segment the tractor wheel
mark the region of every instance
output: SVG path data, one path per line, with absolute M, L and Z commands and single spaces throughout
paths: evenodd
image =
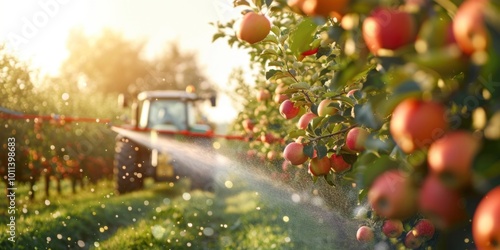
M 138 164 L 140 160 L 139 153 L 139 146 L 135 143 L 127 138 L 118 136 L 116 141 L 114 165 L 116 180 L 116 189 L 118 193 L 122 194 L 133 191 L 139 189 L 143 188 L 143 179 L 141 175 L 138 175 Z

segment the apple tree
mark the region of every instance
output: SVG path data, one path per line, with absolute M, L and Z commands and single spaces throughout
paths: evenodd
M 358 206 L 352 207 L 360 224 L 360 230 L 355 238 L 368 244 L 388 244 L 415 249 L 428 247 L 455 248 L 474 247 L 491 249 L 500 245 L 500 214 L 493 209 L 500 207 L 497 190 L 500 183 L 500 102 L 500 73 L 497 69 L 500 65 L 500 4 L 487 0 L 420 1 L 294 0 L 238 0 L 233 3 L 242 14 L 240 19 L 218 24 L 214 39 L 226 39 L 228 44 L 248 51 L 252 68 L 258 71 L 252 91 L 245 89 L 246 102 L 234 127 L 256 139 L 252 143 L 257 152 L 280 148 L 285 161 L 302 167 L 315 181 L 324 181 L 333 186 L 346 186 L 356 190 Z M 487 227 L 478 226 L 483 218 L 492 218 Z M 273 140 L 281 143 L 269 146 L 268 134 L 273 134 Z

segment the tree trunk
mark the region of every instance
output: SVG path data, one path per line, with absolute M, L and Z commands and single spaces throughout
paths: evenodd
M 57 193 L 60 195 L 62 191 L 61 190 L 61 179 L 62 179 L 61 177 L 57 177 L 56 179 L 56 183 Z
M 75 194 L 76 194 L 76 190 L 77 182 L 78 178 L 76 176 L 72 176 L 71 178 L 72 188 L 72 193 Z
M 35 186 L 36 182 L 36 181 L 33 177 L 30 181 L 30 193 L 29 198 L 30 200 L 34 200 L 35 196 L 34 184 Z
M 50 192 L 49 193 L 50 186 L 50 175 L 47 174 L 44 176 L 45 180 L 45 195 L 48 199 Z

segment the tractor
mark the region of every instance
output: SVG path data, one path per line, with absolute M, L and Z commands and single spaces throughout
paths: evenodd
M 199 158 L 209 153 L 214 137 L 213 127 L 209 125 L 201 114 L 201 106 L 208 100 L 213 108 L 216 104 L 215 94 L 204 98 L 191 92 L 174 90 L 141 91 L 133 101 L 126 100 L 123 95 L 120 95 L 119 102 L 122 107 L 131 107 L 131 116 L 125 124 L 111 128 L 117 133 L 115 146 L 114 167 L 116 182 L 116 191 L 121 194 L 142 189 L 146 178 L 152 178 L 157 182 L 174 182 L 184 178 L 190 178 L 191 188 L 210 189 L 213 181 L 213 170 L 210 165 Z

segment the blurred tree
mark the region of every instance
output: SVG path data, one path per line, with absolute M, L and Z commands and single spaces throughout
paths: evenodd
M 62 71 L 66 79 L 72 79 L 76 83 L 83 83 L 92 91 L 97 91 L 107 93 L 128 93 L 134 95 L 138 92 L 146 90 L 167 89 L 183 90 L 189 85 L 193 85 L 198 91 L 211 89 L 207 79 L 197 62 L 196 53 L 183 51 L 175 41 L 167 43 L 162 53 L 150 60 L 143 58 L 144 41 L 132 41 L 125 38 L 118 32 L 106 29 L 96 36 L 89 36 L 80 29 L 71 31 L 67 44 L 69 56 L 62 66 Z
M 34 84 L 32 80 L 35 72 L 31 72 L 28 65 L 20 61 L 14 56 L 5 51 L 5 45 L 0 45 L 0 86 L 1 84 L 0 93 L 0 106 L 5 108 L 14 109 L 21 112 L 31 112 L 36 108 L 26 101 L 32 97 L 26 94 L 34 91 Z
M 192 85 L 199 91 L 206 91 L 211 89 L 209 82 L 197 62 L 197 58 L 195 53 L 182 51 L 177 42 L 170 42 L 165 45 L 162 53 L 158 56 L 150 61 L 150 65 L 148 69 L 148 74 L 137 81 L 135 89 L 139 91 L 155 89 L 162 89 L 185 90 L 188 85 Z
M 124 38 L 122 34 L 108 29 L 103 30 L 98 36 L 89 36 L 84 33 L 82 29 L 75 29 L 69 34 L 67 45 L 69 56 L 63 64 L 61 70 L 67 79 L 72 79 L 77 82 L 84 78 L 88 88 L 92 90 L 107 93 L 117 92 L 122 93 L 128 92 L 128 87 L 133 84 L 139 78 L 147 74 L 148 63 L 142 58 L 142 54 L 144 43 L 131 41 Z

